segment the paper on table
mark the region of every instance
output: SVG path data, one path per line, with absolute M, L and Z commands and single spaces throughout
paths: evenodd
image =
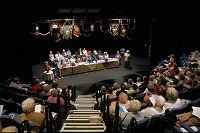
M 4 106 L 2 105 L 0 105 L 0 117 L 2 115 L 3 109 Z
M 199 118 L 200 118 L 200 107 L 196 107 L 192 106 L 193 112 L 192 114 Z

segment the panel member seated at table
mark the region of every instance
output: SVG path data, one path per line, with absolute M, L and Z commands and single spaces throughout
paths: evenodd
M 97 60 L 99 60 L 98 52 L 95 50 L 93 50 L 92 58 L 97 62 Z
M 82 56 L 83 55 L 77 55 L 76 63 L 81 63 L 83 61 Z
M 65 60 L 61 60 L 58 64 L 58 68 L 61 69 L 67 66 L 67 64 Z
M 84 55 L 88 55 L 88 53 L 86 49 L 87 48 L 83 48 L 82 53 Z
M 103 55 L 103 59 L 106 63 L 107 62 L 109 58 L 109 54 L 105 51 Z

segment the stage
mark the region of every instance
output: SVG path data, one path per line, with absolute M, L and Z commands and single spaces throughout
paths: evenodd
M 127 70 L 127 72 L 124 68 L 124 61 L 122 58 L 121 62 L 121 66 L 108 69 L 104 69 L 96 71 L 91 71 L 63 76 L 63 78 L 59 77 L 56 77 L 54 80 L 59 83 L 59 86 L 76 85 L 77 89 L 77 95 L 82 94 L 90 94 L 95 92 L 95 90 L 96 84 L 110 86 L 115 82 L 117 82 L 119 85 L 124 82 L 127 81 L 128 78 L 133 78 L 134 82 L 135 81 L 137 76 L 143 77 L 141 76 L 146 75 L 150 74 L 149 73 L 149 68 L 150 64 L 149 60 L 142 57 L 140 57 L 132 56 L 130 64 L 132 68 L 131 70 Z M 37 76 L 41 81 L 43 81 L 42 76 L 43 76 L 44 68 L 43 69 L 44 62 L 42 62 L 32 66 L 33 76 Z

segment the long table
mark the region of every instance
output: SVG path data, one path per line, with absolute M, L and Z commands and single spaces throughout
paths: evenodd
M 70 75 L 87 72 L 94 71 L 96 71 L 106 69 L 118 67 L 118 59 L 111 59 L 106 62 L 101 60 L 100 60 L 96 63 L 97 62 L 93 63 L 83 64 L 75 66 L 66 67 L 66 68 L 59 69 L 60 74 L 61 78 L 63 76 Z

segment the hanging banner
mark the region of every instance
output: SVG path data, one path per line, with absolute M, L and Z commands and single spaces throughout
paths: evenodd
M 120 34 L 122 37 L 126 36 L 127 32 L 128 26 L 127 24 L 121 24 L 120 27 Z
M 73 29 L 73 34 L 75 37 L 79 37 L 81 34 L 80 25 L 78 24 L 74 24 Z
M 63 28 L 63 39 L 67 39 L 68 41 L 68 39 L 72 39 L 73 31 L 73 26 L 71 25 L 64 25 Z
M 101 23 L 100 27 L 101 31 L 105 33 L 109 32 L 109 25 L 108 20 L 104 20 L 106 19 L 102 20 L 101 20 L 100 24 Z
M 82 23 L 82 25 L 83 35 L 87 37 L 90 35 L 91 35 L 91 26 L 90 22 L 86 21 Z
M 128 22 L 128 28 L 131 29 L 135 29 L 135 21 L 136 23 L 135 19 L 129 19 Z
M 114 36 L 118 36 L 119 24 L 113 23 L 114 24 L 110 24 L 110 33 Z
M 130 40 L 132 40 L 134 35 L 133 34 L 133 29 L 127 29 L 127 38 Z
M 60 29 L 52 29 L 52 36 L 54 41 L 57 42 L 61 40 L 61 36 L 59 30 Z

